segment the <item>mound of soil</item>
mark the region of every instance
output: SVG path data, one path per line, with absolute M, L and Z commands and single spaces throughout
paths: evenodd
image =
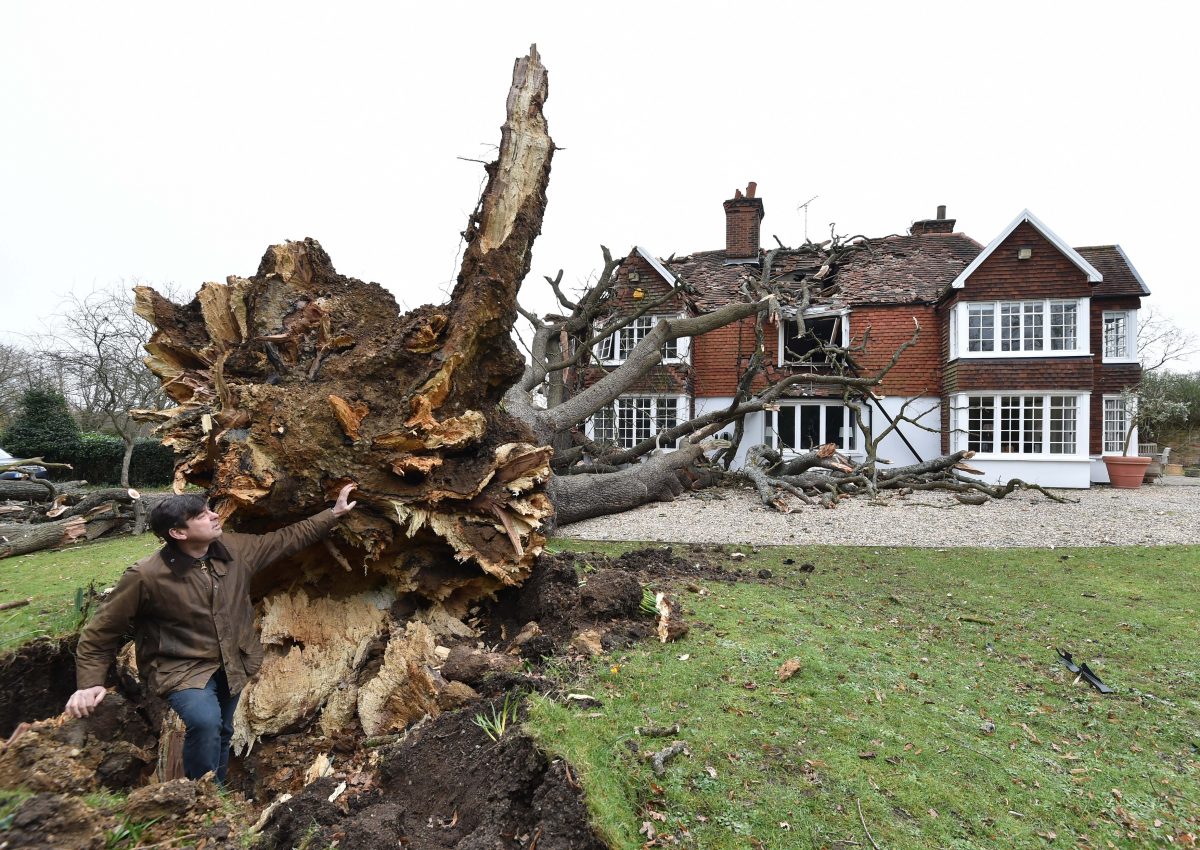
M 549 761 L 529 737 L 512 730 L 493 742 L 473 720 L 472 711 L 446 712 L 383 753 L 376 786 L 356 792 L 351 789 L 329 802 L 339 783 L 335 777 L 318 780 L 276 810 L 265 831 L 264 844 L 273 847 L 326 846 L 336 840 L 342 850 L 364 850 L 387 847 L 469 850 L 492 850 L 496 848 L 538 848 L 542 850 L 603 850 L 606 846 L 589 827 L 583 793 L 562 761 Z
M 75 690 L 75 660 L 74 653 L 77 637 L 57 639 L 42 638 L 24 645 L 0 659 L 0 737 L 7 738 L 21 722 L 32 722 L 53 717 L 61 713 L 68 699 Z

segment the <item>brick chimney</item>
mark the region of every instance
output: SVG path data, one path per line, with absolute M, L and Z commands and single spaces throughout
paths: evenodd
M 937 210 L 937 215 L 935 219 L 928 219 L 916 221 L 910 226 L 910 234 L 915 235 L 942 233 L 953 233 L 956 219 L 946 219 L 946 205 L 938 205 Z
M 755 197 L 756 182 L 749 182 L 744 195 L 740 190 L 735 190 L 735 197 L 723 202 L 726 218 L 726 256 L 727 260 L 738 259 L 758 259 L 760 250 L 760 223 L 765 213 L 762 200 Z

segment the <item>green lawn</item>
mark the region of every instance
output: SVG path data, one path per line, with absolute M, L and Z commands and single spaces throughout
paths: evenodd
M 1197 640 L 1200 547 L 1009 550 L 742 547 L 749 557 L 726 567 L 774 573 L 768 581 L 702 582 L 703 593 L 683 592 L 691 633 L 677 644 L 649 644 L 598 659 L 588 673 L 566 686 L 602 700 L 601 707 L 575 708 L 540 698 L 531 703 L 527 727 L 551 750 L 568 758 L 583 780 L 596 824 L 616 849 L 643 846 L 642 824 L 688 848 L 870 848 L 863 822 L 880 848 L 1104 847 L 1169 846 L 1167 838 L 1200 831 L 1200 652 Z M 0 644 L 5 647 L 73 626 L 76 588 L 112 583 L 127 565 L 153 550 L 150 535 L 0 561 L 0 601 L 33 596 L 33 605 L 0 613 Z M 636 725 L 677 722 L 690 749 L 656 779 L 641 755 L 671 741 L 636 737 Z M 1058 645 L 1088 664 L 1118 692 L 1105 697 L 1068 674 L 1053 652 Z M 555 547 L 615 553 L 634 546 L 556 541 Z M 777 681 L 777 668 L 791 657 L 800 660 L 799 672 L 787 682 Z
M 601 699 L 603 708 L 572 708 L 544 699 L 532 703 L 528 726 L 549 749 L 568 758 L 582 776 L 596 823 L 615 848 L 641 847 L 644 822 L 688 848 L 870 847 L 863 822 L 880 848 L 1123 847 L 1166 844 L 1169 836 L 1200 832 L 1200 649 L 1197 645 L 1200 547 L 1150 549 L 1008 550 L 829 548 L 763 548 L 731 567 L 774 572 L 770 583 L 703 583 L 708 595 L 684 594 L 693 631 L 680 643 L 648 645 L 597 660 L 589 675 L 569 687 Z M 637 738 L 636 725 L 676 723 L 690 748 L 657 780 L 640 755 L 671 740 Z M 1068 674 L 1053 651 L 1066 648 L 1118 691 L 1105 697 Z M 800 672 L 781 684 L 776 670 L 788 658 L 800 659 Z M 559 542 L 564 549 L 593 550 L 596 544 Z M 806 577 L 798 569 L 806 560 L 816 566 Z
M 5 651 L 40 636 L 61 634 L 70 631 L 79 619 L 75 606 L 78 589 L 86 589 L 93 580 L 100 589 L 114 583 L 128 566 L 154 551 L 158 543 L 154 535 L 146 534 L 136 538 L 127 537 L 59 550 L 48 550 L 0 560 L 0 603 L 32 598 L 30 605 L 0 612 L 0 651 Z

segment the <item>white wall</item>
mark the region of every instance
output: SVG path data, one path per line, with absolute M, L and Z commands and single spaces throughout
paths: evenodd
M 934 434 L 913 424 L 900 422 L 897 430 L 904 435 L 920 457 L 916 457 L 898 433 L 894 431 L 886 436 L 879 446 L 878 458 L 892 461 L 891 466 L 903 466 L 921 461 L 927 461 L 941 456 L 941 400 L 936 397 L 916 397 L 910 401 L 906 414 L 909 418 L 917 420 L 922 425 L 934 429 Z M 875 434 L 881 433 L 890 424 L 883 411 L 895 419 L 907 399 L 901 397 L 886 397 L 872 404 L 872 429 Z
M 1088 458 L 1064 460 L 982 460 L 972 457 L 968 465 L 984 471 L 983 475 L 974 477 L 986 484 L 1002 484 L 1013 478 L 1018 478 L 1028 483 L 1054 488 L 1088 489 L 1092 480 L 1092 461 Z

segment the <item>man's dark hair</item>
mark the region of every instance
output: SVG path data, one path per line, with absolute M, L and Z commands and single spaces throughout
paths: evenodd
M 174 528 L 184 528 L 188 521 L 208 511 L 208 503 L 206 497 L 196 494 L 170 496 L 150 510 L 149 525 L 154 534 L 165 541 L 170 542 L 169 531 Z

